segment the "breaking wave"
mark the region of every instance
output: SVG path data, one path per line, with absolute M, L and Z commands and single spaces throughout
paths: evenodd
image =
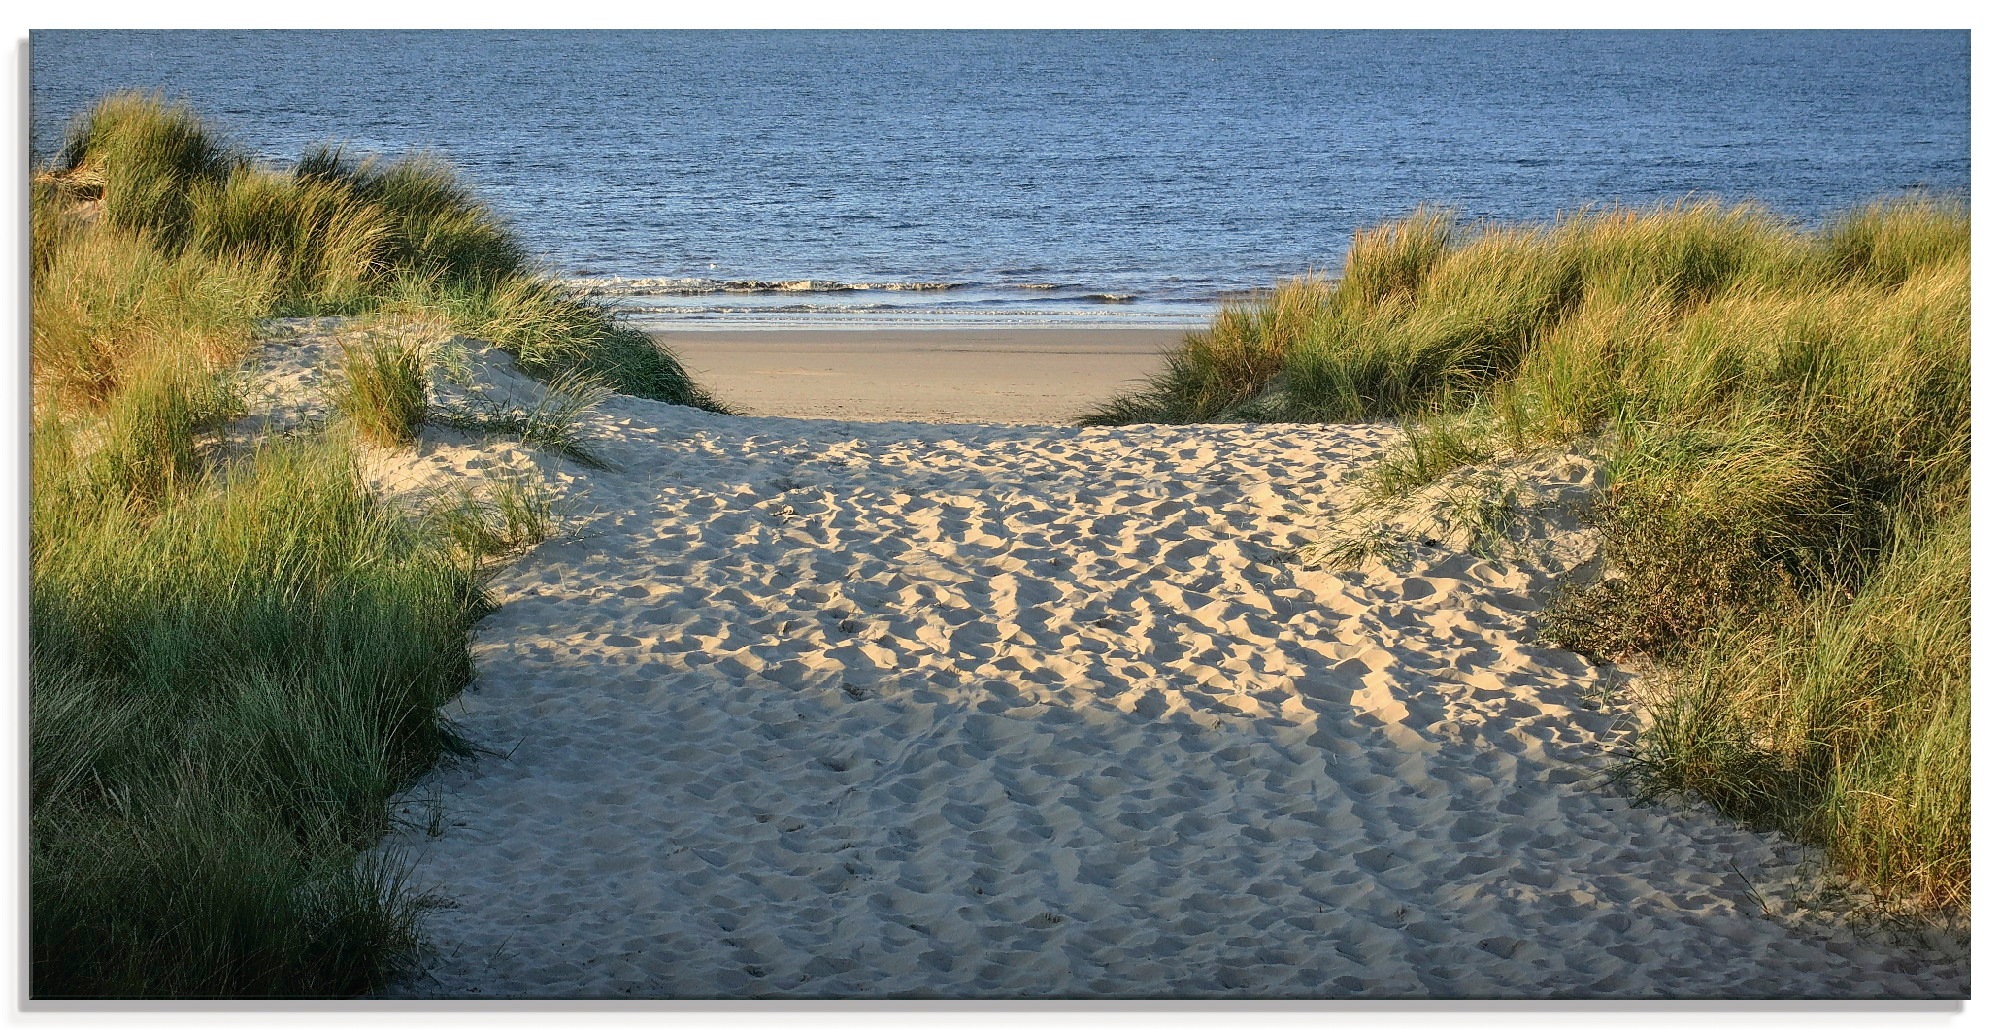
M 867 292 L 897 292 L 930 293 L 983 288 L 996 293 L 1029 292 L 1040 294 L 1070 293 L 1066 300 L 1101 303 L 1128 303 L 1140 298 L 1138 292 L 1097 290 L 1084 286 L 1043 282 L 1023 283 L 978 283 L 943 281 L 894 281 L 856 282 L 814 279 L 786 280 L 733 280 L 700 278 L 579 276 L 563 279 L 564 283 L 583 295 L 613 297 L 743 295 L 840 294 Z
M 722 280 L 699 278 L 571 278 L 564 282 L 582 294 L 594 296 L 691 296 L 721 294 L 842 293 L 865 291 L 899 291 L 932 292 L 961 288 L 964 283 L 895 281 L 875 282 L 846 282 L 831 280 Z

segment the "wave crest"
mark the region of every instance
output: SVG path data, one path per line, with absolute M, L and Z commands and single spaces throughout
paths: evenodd
M 840 293 L 866 291 L 944 291 L 960 288 L 963 283 L 894 281 L 874 282 L 846 282 L 834 280 L 723 280 L 699 278 L 573 278 L 564 280 L 566 285 L 587 296 L 688 296 L 722 294 Z

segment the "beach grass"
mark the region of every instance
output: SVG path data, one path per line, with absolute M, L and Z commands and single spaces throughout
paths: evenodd
M 554 530 L 548 499 L 525 484 L 504 484 L 484 501 L 493 518 L 472 559 L 448 520 L 396 511 L 367 491 L 355 463 L 355 437 L 390 446 L 408 442 L 426 411 L 427 339 L 385 330 L 347 348 L 338 424 L 290 438 L 224 444 L 220 429 L 245 410 L 240 368 L 267 316 L 341 314 L 443 326 L 498 326 L 530 372 L 559 377 L 572 398 L 585 378 L 662 400 L 703 402 L 672 356 L 528 267 L 520 243 L 440 162 L 422 157 L 383 165 L 316 148 L 289 170 L 258 165 L 184 107 L 139 94 L 115 94 L 78 121 L 63 152 L 31 181 L 33 421 L 30 532 L 30 987 L 34 997 L 347 997 L 380 987 L 415 943 L 425 903 L 394 863 L 366 857 L 388 825 L 387 799 L 446 754 L 464 750 L 438 711 L 472 674 L 466 633 L 487 608 L 479 559 L 513 551 Z
M 165 252 L 146 234 L 97 223 L 90 231 L 71 230 L 34 273 L 31 303 L 32 332 L 30 342 L 37 405 L 81 409 L 96 407 L 121 391 L 129 379 L 164 361 L 192 360 L 213 365 L 247 348 L 259 315 L 269 308 L 274 282 L 264 267 L 212 260 L 199 254 Z
M 482 492 L 463 485 L 435 496 L 427 514 L 432 524 L 443 537 L 451 542 L 465 561 L 476 568 L 480 562 L 517 553 L 555 536 L 561 530 L 564 517 L 547 487 L 531 475 L 504 473 L 489 476 Z
M 1493 458 L 1577 446 L 1604 458 L 1607 484 L 1595 510 L 1610 576 L 1566 590 L 1548 614 L 1546 637 L 1602 659 L 1645 654 L 1660 663 L 1668 695 L 1638 761 L 1653 789 L 1693 789 L 1727 811 L 1825 846 L 1838 867 L 1895 904 L 1960 911 L 1969 900 L 1969 628 L 1965 620 L 1966 552 L 1957 542 L 1970 503 L 1970 216 L 1962 204 L 1916 195 L 1877 202 L 1809 231 L 1756 206 L 1694 201 L 1651 209 L 1597 208 L 1539 225 L 1462 225 L 1435 208 L 1358 234 L 1341 278 L 1287 281 L 1265 299 L 1226 307 L 1143 388 L 1105 403 L 1086 423 L 1401 420 L 1408 432 L 1371 476 L 1376 494 L 1408 493 Z
M 441 410 L 433 416 L 439 423 L 468 431 L 504 434 L 526 445 L 545 449 L 590 467 L 603 468 L 606 464 L 588 448 L 583 432 L 583 417 L 614 392 L 593 377 L 572 369 L 554 374 L 541 398 L 525 405 L 474 392 L 464 402 Z
M 36 255 L 44 254 L 78 222 L 106 222 L 146 240 L 158 253 L 197 264 L 253 269 L 269 278 L 270 301 L 246 306 L 265 313 L 297 315 L 383 313 L 443 318 L 457 331 L 492 341 L 516 356 L 533 375 L 580 369 L 625 394 L 720 411 L 718 403 L 690 380 L 674 356 L 597 304 L 530 266 L 523 248 L 499 216 L 475 198 L 441 159 L 424 155 L 389 162 L 351 157 L 335 146 L 310 147 L 288 171 L 259 165 L 208 129 L 191 109 L 144 94 L 121 93 L 105 98 L 78 121 L 53 165 L 37 176 Z
M 497 344 L 516 357 L 525 372 L 549 379 L 566 373 L 588 377 L 617 392 L 723 413 L 729 410 L 688 376 L 677 360 L 643 332 L 619 323 L 598 304 L 550 278 L 526 275 L 509 276 L 484 286 L 468 287 L 425 275 L 408 275 L 388 284 L 384 312 L 443 317 L 456 332 Z
M 425 342 L 410 332 L 389 331 L 368 333 L 361 341 L 342 342 L 343 372 L 334 393 L 335 406 L 347 417 L 357 435 L 366 442 L 385 447 L 403 446 L 413 441 L 428 408 L 428 365 Z
M 1641 747 L 1637 765 L 1649 790 L 1697 790 L 1728 814 L 1762 825 L 1786 828 L 1825 844 L 1832 860 L 1891 906 L 1963 907 L 1970 881 L 1970 720 L 1967 672 L 1970 662 L 1970 509 L 1962 507 L 1938 523 L 1897 533 L 1895 546 L 1853 597 L 1824 591 L 1796 610 L 1714 634 L 1694 647 L 1666 673 L 1667 697 Z
M 141 505 L 102 485 L 91 463 L 50 451 L 69 443 L 62 428 L 46 424 L 37 430 L 31 581 L 33 771 L 31 889 L 35 993 L 39 996 L 141 996 L 344 995 L 373 987 L 411 932 L 414 897 L 375 890 L 386 870 L 356 864 L 354 856 L 385 829 L 387 797 L 452 743 L 437 710 L 471 674 L 464 638 L 484 599 L 464 566 L 365 491 L 347 445 L 336 439 L 268 444 L 250 455 L 175 478 Z

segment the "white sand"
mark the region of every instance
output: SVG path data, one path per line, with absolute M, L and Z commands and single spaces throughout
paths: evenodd
M 621 397 L 592 419 L 594 446 L 617 470 L 596 471 L 499 441 L 428 429 L 418 451 L 378 459 L 383 484 L 453 481 L 495 466 L 540 468 L 579 505 L 580 539 L 542 544 L 494 582 L 502 606 L 476 629 L 477 684 L 448 713 L 491 756 L 445 766 L 402 799 L 407 825 L 384 844 L 451 904 L 428 917 L 432 952 L 397 995 L 463 997 L 1632 997 L 1965 996 L 1966 968 L 1921 963 L 1892 943 L 1802 923 L 1779 894 L 1804 852 L 1689 807 L 1635 807 L 1603 783 L 1627 723 L 1596 698 L 1612 683 L 1576 655 L 1527 644 L 1537 608 L 1526 572 L 1441 548 L 1372 575 L 1300 571 L 1279 556 L 1312 536 L 1305 514 L 1340 500 L 1332 480 L 1393 438 L 1381 426 L 1011 427 L 730 418 Z M 532 392 L 495 363 L 484 373 Z

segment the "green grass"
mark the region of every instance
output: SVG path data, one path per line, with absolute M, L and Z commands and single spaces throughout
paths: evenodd
M 441 410 L 434 419 L 443 424 L 468 431 L 498 433 L 513 437 L 521 443 L 559 453 L 591 468 L 609 467 L 585 444 L 583 418 L 613 392 L 586 374 L 565 370 L 550 380 L 541 399 L 530 405 L 518 405 L 471 391 L 465 403 Z
M 501 482 L 469 508 L 483 526 L 469 537 L 464 516 L 409 517 L 372 497 L 355 468 L 355 439 L 406 442 L 425 413 L 427 350 L 416 336 L 381 333 L 347 350 L 336 426 L 292 439 L 223 446 L 219 428 L 244 410 L 239 370 L 263 318 L 283 314 L 355 314 L 492 332 L 532 372 L 559 378 L 548 410 L 525 413 L 521 434 L 543 445 L 574 444 L 577 405 L 594 402 L 587 375 L 659 400 L 706 402 L 669 354 L 532 270 L 506 226 L 432 159 L 360 163 L 320 148 L 286 171 L 256 165 L 182 107 L 119 93 L 80 119 L 64 152 L 31 181 L 33 419 L 30 533 L 30 990 L 35 997 L 351 996 L 380 987 L 415 945 L 425 904 L 398 867 L 365 857 L 387 827 L 387 799 L 459 745 L 437 711 L 472 674 L 466 633 L 486 608 L 481 566 L 555 530 L 547 495 L 529 483 Z
M 129 376 L 161 361 L 194 360 L 214 365 L 242 352 L 249 344 L 257 317 L 268 309 L 274 291 L 271 276 L 261 266 L 215 261 L 196 254 L 164 252 L 146 235 L 99 224 L 93 231 L 75 231 L 33 274 L 31 347 L 37 407 L 52 404 L 72 409 L 96 407 L 121 390 Z
M 161 255 L 200 266 L 242 267 L 267 276 L 268 302 L 243 304 L 243 310 L 292 315 L 385 313 L 444 318 L 458 331 L 496 343 L 516 355 L 531 374 L 581 371 L 628 395 L 722 411 L 722 405 L 691 381 L 675 357 L 643 333 L 620 324 L 608 310 L 531 267 L 520 243 L 502 219 L 464 187 L 447 164 L 426 154 L 391 162 L 352 158 L 335 147 L 313 146 L 287 172 L 256 165 L 238 148 L 207 130 L 191 110 L 144 94 L 110 95 L 77 122 L 54 165 L 36 177 L 33 255 L 37 270 L 76 223 L 101 221 L 145 239 Z
M 371 988 L 411 929 L 412 898 L 369 887 L 381 870 L 355 865 L 354 856 L 384 830 L 387 798 L 452 742 L 436 711 L 471 673 L 464 638 L 484 601 L 463 565 L 365 492 L 346 447 L 333 440 L 274 445 L 206 472 L 141 508 L 66 474 L 88 469 L 48 453 L 60 432 L 37 434 L 30 614 L 33 688 L 31 905 L 36 996 L 148 996 L 337 995 Z
M 728 409 L 690 379 L 674 356 L 641 332 L 620 324 L 601 307 L 551 279 L 516 274 L 499 280 L 487 288 L 467 289 L 425 277 L 404 278 L 393 284 L 383 307 L 388 312 L 441 317 L 457 332 L 497 344 L 517 358 L 525 372 L 550 379 L 567 374 L 586 376 L 619 393 L 728 414 Z
M 416 333 L 405 331 L 371 332 L 357 342 L 342 342 L 343 368 L 334 396 L 336 408 L 346 416 L 361 439 L 380 447 L 396 447 L 412 443 L 428 407 L 428 366 L 425 343 Z
M 1371 474 L 1375 497 L 1411 493 L 1500 456 L 1578 446 L 1604 459 L 1608 484 L 1597 505 L 1610 577 L 1569 590 L 1549 613 L 1548 638 L 1597 656 L 1650 655 L 1667 668 L 1668 709 L 1700 712 L 1653 729 L 1642 764 L 1659 788 L 1685 788 L 1826 846 L 1840 867 L 1902 904 L 1961 909 L 1969 895 L 1965 797 L 1969 668 L 1963 619 L 1952 615 L 1966 564 L 1947 542 L 1970 506 L 1970 218 L 1963 206 L 1923 196 L 1871 204 L 1810 232 L 1754 206 L 1693 202 L 1650 210 L 1593 209 L 1543 225 L 1461 225 L 1434 209 L 1358 235 L 1342 279 L 1284 282 L 1267 300 L 1223 310 L 1143 388 L 1107 402 L 1088 422 L 1401 419 L 1409 433 Z M 1320 554 L 1362 556 L 1382 541 L 1352 527 Z M 1890 593 L 1926 598 L 1925 622 L 1891 617 Z
M 185 241 L 190 231 L 195 203 L 203 188 L 225 180 L 249 163 L 246 155 L 208 130 L 190 108 L 136 92 L 108 95 L 73 126 L 53 169 L 68 196 L 101 204 L 101 217 L 111 225 L 152 235 L 172 250 Z
M 1970 901 L 1970 718 L 1967 673 L 1970 663 L 1970 509 L 1962 508 L 1938 524 L 1897 534 L 1899 542 L 1855 596 L 1823 592 L 1801 608 L 1717 634 L 1697 647 L 1667 675 L 1667 699 L 1640 752 L 1639 765 L 1651 790 L 1697 790 L 1731 815 L 1822 841 L 1834 862 L 1895 906 L 1962 908 Z
M 428 515 L 439 532 L 454 545 L 460 555 L 474 568 L 488 559 L 516 554 L 557 535 L 564 521 L 547 486 L 528 474 L 502 474 L 489 477 L 484 492 L 461 486 L 435 496 Z

